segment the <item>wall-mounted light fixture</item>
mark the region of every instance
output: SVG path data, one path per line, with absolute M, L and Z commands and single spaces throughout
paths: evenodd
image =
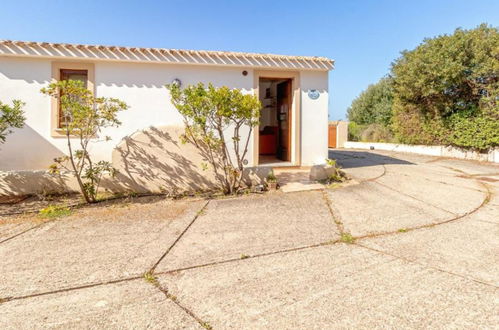
M 248 74 L 248 71 L 244 70 L 243 72 L 242 70 L 242 75 L 245 76 L 249 75 Z
M 309 98 L 313 100 L 317 100 L 320 96 L 320 92 L 319 91 L 315 89 L 310 89 L 312 90 L 309 90 L 308 94 Z
M 175 86 L 181 87 L 181 83 L 182 84 L 180 79 L 176 78 L 174 79 L 173 79 L 171 83 L 173 85 L 177 85 Z

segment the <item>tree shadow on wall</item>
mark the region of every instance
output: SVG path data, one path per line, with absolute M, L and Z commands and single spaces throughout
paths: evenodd
M 53 175 L 44 170 L 34 171 L 29 171 L 8 171 L 0 174 L 0 195 L 30 195 L 34 192 L 46 195 L 49 194 L 58 194 L 64 192 L 71 192 L 76 191 L 71 183 L 75 179 L 69 174 Z
M 119 171 L 114 179 L 104 179 L 101 187 L 114 191 L 159 192 L 174 194 L 189 192 L 210 190 L 216 187 L 217 183 L 215 176 L 211 168 L 203 170 L 200 165 L 206 161 L 206 151 L 200 151 L 190 144 L 184 144 L 180 142 L 180 136 L 183 132 L 183 128 L 179 127 L 166 126 L 157 128 L 151 127 L 143 131 L 135 133 L 123 139 L 113 152 L 113 166 Z

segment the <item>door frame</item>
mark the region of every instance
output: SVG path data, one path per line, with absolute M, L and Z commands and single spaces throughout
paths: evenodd
M 255 94 L 259 99 L 259 84 L 260 78 L 281 79 L 290 79 L 292 95 L 291 100 L 291 150 L 291 166 L 301 166 L 301 100 L 300 77 L 299 72 L 291 71 L 278 71 L 260 70 L 258 71 L 254 71 L 254 84 L 253 89 Z M 253 130 L 253 149 L 252 158 L 253 166 L 259 165 L 259 125 L 256 125 Z

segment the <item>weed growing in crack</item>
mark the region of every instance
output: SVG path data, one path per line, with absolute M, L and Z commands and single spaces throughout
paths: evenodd
M 211 325 L 210 326 L 207 322 L 203 322 L 200 324 L 203 328 L 211 330 L 212 329 L 213 329 Z
M 336 218 L 333 219 L 333 220 L 336 225 L 342 226 L 343 224 L 341 221 Z
M 148 283 L 152 284 L 157 287 L 159 287 L 159 283 L 156 277 L 150 272 L 147 272 L 143 274 L 144 278 Z
M 351 244 L 355 242 L 355 238 L 349 233 L 342 233 L 341 236 L 340 241 L 344 243 Z
M 245 254 L 241 254 L 240 259 L 246 259 L 250 257 L 250 256 Z
M 178 300 L 176 296 L 171 294 L 167 292 L 166 294 L 167 298 L 168 298 L 175 302 L 178 302 Z
M 45 208 L 40 210 L 39 212 L 39 216 L 43 218 L 57 218 L 61 217 L 68 216 L 71 214 L 71 209 L 65 206 L 50 205 Z
M 320 245 L 324 246 L 325 245 L 332 245 L 338 243 L 338 240 L 334 239 L 332 240 L 331 240 L 321 243 Z
M 397 230 L 399 231 L 397 232 L 403 233 L 408 232 L 408 229 L 406 228 L 402 228 Z

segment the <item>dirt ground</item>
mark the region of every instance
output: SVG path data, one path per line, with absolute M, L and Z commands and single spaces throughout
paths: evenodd
M 278 192 L 224 199 L 189 199 L 174 201 L 163 198 L 142 198 L 76 209 L 68 216 L 52 219 L 41 219 L 36 214 L 2 216 L 0 222 L 0 329 L 36 328 L 147 328 L 158 329 L 211 328 L 215 329 L 244 328 L 260 329 L 389 328 L 498 328 L 499 317 L 499 166 L 485 163 L 388 152 L 331 150 L 330 154 L 354 180 L 348 186 L 311 191 L 287 193 Z

